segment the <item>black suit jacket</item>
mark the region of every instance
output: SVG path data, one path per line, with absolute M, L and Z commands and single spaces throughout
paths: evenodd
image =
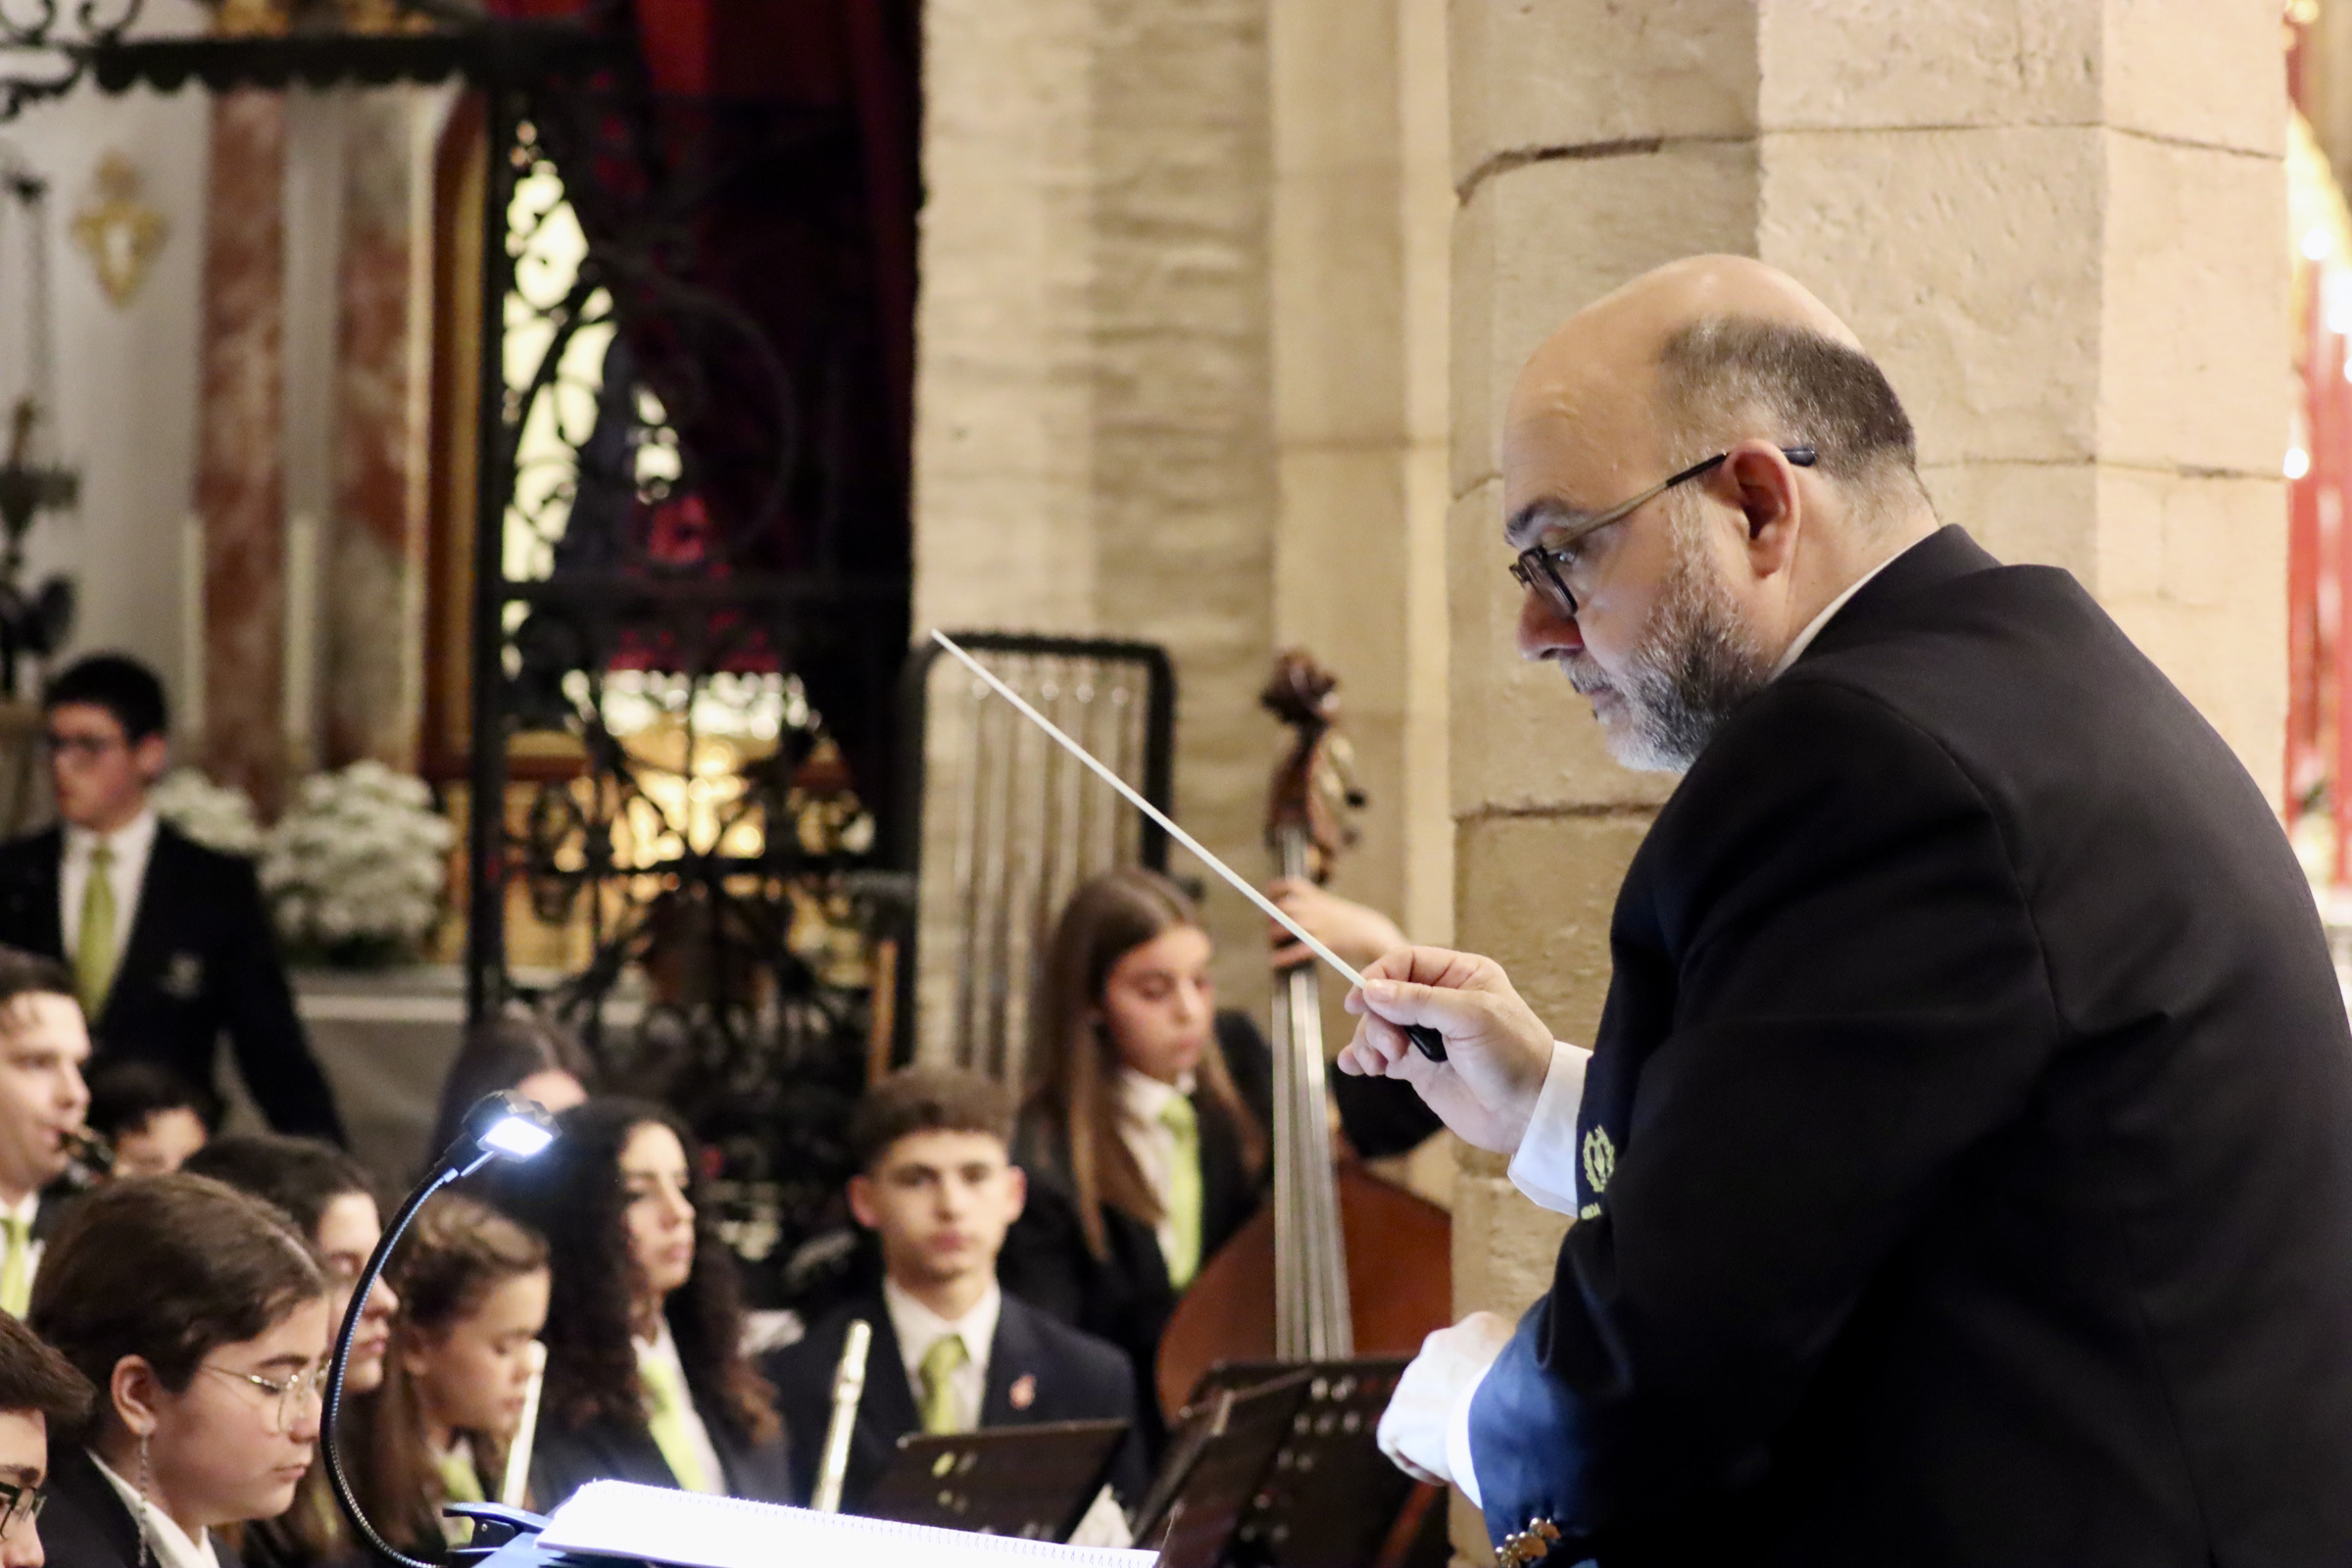
M 247 860 L 199 846 L 167 824 L 159 824 L 122 957 L 100 1015 L 91 1025 L 97 1058 L 135 1056 L 157 1060 L 202 1086 L 215 1084 L 219 1036 L 228 1033 L 242 1079 L 275 1129 L 344 1141 L 332 1095 L 300 1025 L 253 868 Z M 63 831 L 53 828 L 0 846 L 0 943 L 65 960 L 60 912 Z
M 1951 528 L 1905 553 L 1848 603 L 1792 669 L 1734 713 L 1669 801 L 1627 873 L 1612 924 L 1613 975 L 1578 1123 L 1584 1214 L 1562 1244 L 1555 1279 L 1473 1401 L 1473 1451 L 1496 1540 L 1546 1517 L 1565 1535 L 1551 1561 L 2099 1568 L 2352 1563 L 2352 1037 L 2308 886 L 2260 792 L 2220 738 L 2065 572 L 1999 564 Z
M 877 1291 L 837 1308 L 815 1324 L 805 1338 L 770 1354 L 762 1369 L 776 1387 L 788 1430 L 797 1438 L 792 1448 L 794 1485 L 801 1497 L 811 1496 L 831 1413 L 832 1383 L 851 1320 L 862 1318 L 874 1331 L 843 1488 L 844 1508 L 856 1512 L 888 1464 L 901 1435 L 921 1430 L 918 1406 L 882 1295 Z M 980 1416 L 982 1429 L 1063 1421 L 1136 1418 L 1135 1384 L 1126 1355 L 1106 1342 L 1080 1333 L 1006 1293 L 990 1349 Z M 1132 1431 L 1109 1479 L 1123 1503 L 1133 1506 L 1147 1482 L 1140 1434 Z M 1022 1383 L 1026 1403 L 1014 1403 L 1014 1386 Z
M 580 1487 L 593 1480 L 610 1479 L 674 1489 L 678 1482 L 646 1426 L 623 1427 L 610 1422 L 596 1422 L 580 1428 L 564 1428 L 548 1420 L 537 1432 L 530 1473 L 530 1492 L 537 1510 L 550 1513 Z M 786 1442 L 752 1442 L 704 1409 L 707 1433 L 722 1464 L 726 1494 L 737 1498 L 783 1503 L 794 1502 Z
M 36 1527 L 49 1568 L 136 1568 L 141 1556 L 137 1526 L 130 1513 L 78 1443 L 59 1442 L 50 1446 L 48 1498 Z M 211 1532 L 213 1545 L 221 1568 L 242 1568 L 238 1552 L 220 1531 Z

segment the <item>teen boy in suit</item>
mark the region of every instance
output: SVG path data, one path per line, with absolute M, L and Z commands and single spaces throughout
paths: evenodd
M 98 655 L 79 661 L 53 679 L 42 696 L 51 771 L 61 824 L 0 846 L 0 942 L 68 963 L 94 1039 L 97 1063 L 130 1056 L 158 1061 L 197 1086 L 213 1087 L 220 1036 L 228 1034 L 246 1087 L 275 1130 L 344 1142 L 331 1092 L 301 1028 L 253 868 L 246 860 L 200 846 L 156 817 L 147 793 L 166 765 L 168 713 L 162 685 L 152 671 L 121 655 Z
M 1134 1380 L 1126 1356 L 1112 1346 L 1079 1332 L 1000 1290 L 995 1269 L 1005 1233 L 1025 1200 L 1025 1177 L 1008 1159 L 1013 1110 L 1004 1088 L 973 1073 L 909 1067 L 871 1089 L 853 1121 L 850 1140 L 859 1167 L 847 1192 L 855 1216 L 878 1241 L 885 1274 L 879 1288 L 835 1309 L 766 1363 L 791 1434 L 796 1490 L 805 1497 L 812 1492 L 830 1411 L 831 1385 L 850 1323 L 861 1318 L 872 1327 L 873 1341 L 843 1491 L 844 1507 L 854 1511 L 886 1466 L 900 1436 L 1081 1419 L 1135 1419 Z M 1139 1500 L 1145 1478 L 1140 1446 L 1132 1433 L 1111 1477 L 1112 1490 L 1130 1506 Z

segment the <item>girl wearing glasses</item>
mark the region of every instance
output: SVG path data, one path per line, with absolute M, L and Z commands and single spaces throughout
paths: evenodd
M 537 1505 L 552 1509 L 587 1481 L 606 1478 L 773 1501 L 790 1500 L 790 1484 L 772 1391 L 741 1352 L 743 1313 L 734 1262 L 696 1198 L 699 1147 L 673 1113 L 652 1102 L 599 1096 L 563 1113 L 557 1142 L 532 1161 L 493 1167 L 499 1205 L 546 1237 L 553 1270 L 553 1299 L 543 1335 L 549 1352 L 530 1486 Z
M 51 1435 L 51 1504 L 40 1520 L 48 1559 L 66 1568 L 240 1568 L 223 1529 L 284 1512 L 315 1454 L 331 1318 L 328 1284 L 310 1248 L 269 1204 L 211 1179 L 175 1173 L 108 1184 L 75 1200 L 51 1243 L 35 1286 L 26 1323 L 78 1368 L 98 1390 L 96 1411 L 82 1433 Z
M 401 1302 L 383 1384 L 348 1446 L 356 1489 L 366 1511 L 393 1543 L 416 1557 L 438 1558 L 453 1536 L 461 1542 L 471 1533 L 442 1516 L 444 1502 L 495 1499 L 505 1479 L 507 1454 L 524 1406 L 530 1378 L 530 1353 L 548 1314 L 551 1279 L 545 1244 L 520 1226 L 473 1198 L 445 1193 L 419 1213 L 391 1264 Z
M 189 1157 L 183 1169 L 224 1182 L 269 1203 L 292 1219 L 322 1263 L 330 1287 L 331 1335 L 352 1310 L 357 1280 L 381 1234 L 378 1211 L 368 1173 L 348 1153 L 318 1139 L 253 1133 L 215 1140 Z M 311 1568 L 364 1558 L 333 1497 L 323 1464 L 314 1465 L 289 1509 L 243 1532 L 238 1545 L 247 1568 Z M 346 1398 L 370 1395 L 381 1385 L 397 1298 L 390 1284 L 379 1283 L 363 1305 L 345 1379 Z

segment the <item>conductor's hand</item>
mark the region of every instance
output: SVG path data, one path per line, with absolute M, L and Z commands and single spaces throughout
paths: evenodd
M 1415 946 L 1391 953 L 1364 969 L 1364 985 L 1348 994 L 1345 1007 L 1361 1019 L 1354 1037 L 1337 1057 L 1341 1070 L 1356 1075 L 1399 1077 L 1411 1083 L 1428 1105 L 1464 1141 L 1498 1153 L 1514 1154 L 1525 1132 L 1551 1062 L 1554 1037 L 1515 992 L 1502 968 L 1486 956 Z M 1447 1059 L 1434 1063 L 1412 1048 L 1399 1026 L 1409 1024 L 1433 1025 L 1444 1037 Z
M 1378 909 L 1339 897 L 1305 878 L 1284 877 L 1269 884 L 1265 891 L 1275 904 L 1348 963 L 1360 969 L 1390 952 L 1406 946 L 1406 939 L 1395 923 Z M 1314 956 L 1286 929 L 1270 920 L 1267 927 L 1274 946 L 1272 964 L 1278 971 L 1311 960 Z

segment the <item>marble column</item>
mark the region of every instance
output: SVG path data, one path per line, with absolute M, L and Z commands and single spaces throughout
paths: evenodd
M 1808 0 L 1675 0 L 1632 9 L 1598 0 L 1451 0 L 1454 182 L 1451 736 L 1459 945 L 1495 956 L 1564 1039 L 1590 1039 L 1607 981 L 1606 923 L 1618 881 L 1666 786 L 1616 768 L 1557 675 L 1520 665 L 1510 646 L 1517 597 L 1498 540 L 1496 450 L 1500 405 L 1524 356 L 1573 309 L 1661 261 L 1702 250 L 1749 253 L 1788 270 L 1845 317 L 1886 369 L 1920 428 L 1923 471 L 1941 513 L 2006 559 L 2067 565 L 2198 705 L 2268 791 L 2278 789 L 2284 700 L 2284 516 L 2280 462 L 2287 427 L 2284 80 L 2275 7 L 2118 7 L 2095 0 L 2010 0 L 1969 7 L 1813 4 Z M 1518 1311 L 1545 1283 L 1560 1223 L 1512 1194 L 1494 1160 L 1472 1156 L 1456 1189 L 1456 1307 Z M 1457 1512 L 1456 1545 L 1483 1560 L 1485 1533 Z
M 204 530 L 205 720 L 200 756 L 217 777 L 249 789 L 267 813 L 274 809 L 284 786 L 285 749 L 282 723 L 284 585 L 282 409 L 283 173 L 286 145 L 283 98 L 273 92 L 248 89 L 219 96 L 213 101 L 200 345 L 201 409 L 198 437 L 196 510 Z
M 430 165 L 420 165 L 418 124 L 432 117 L 429 97 L 403 87 L 354 95 L 344 140 L 341 250 L 336 271 L 338 312 L 332 445 L 333 509 L 326 532 L 321 588 L 323 762 L 331 767 L 369 758 L 406 770 L 416 766 L 422 685 L 422 593 L 430 302 L 429 245 L 416 206 Z

